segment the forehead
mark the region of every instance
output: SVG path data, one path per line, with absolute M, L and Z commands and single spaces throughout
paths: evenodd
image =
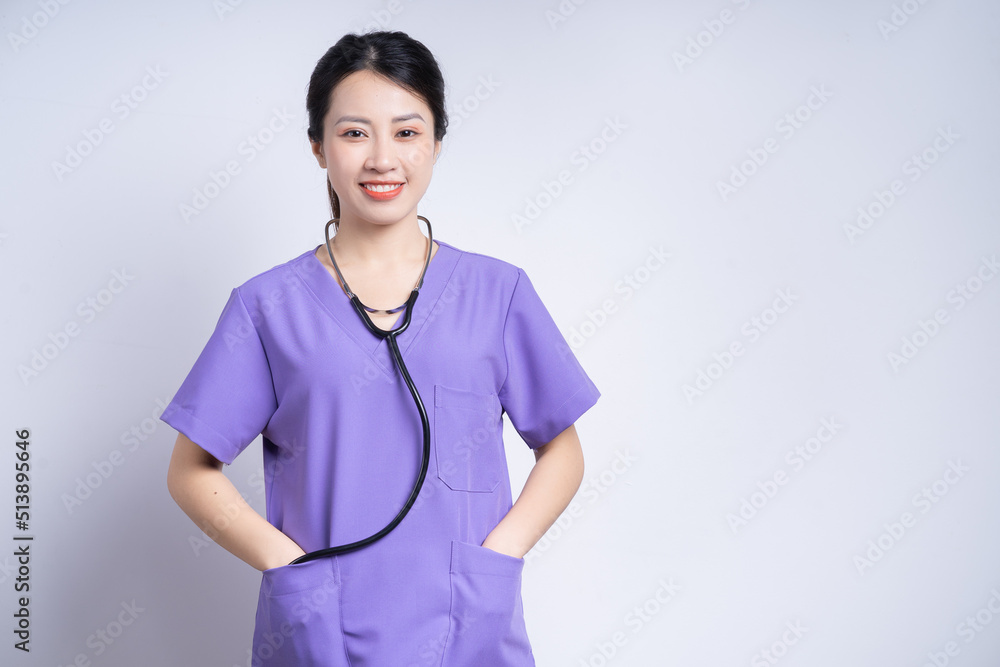
M 340 81 L 331 92 L 331 111 L 344 112 L 385 109 L 393 112 L 404 111 L 417 111 L 429 120 L 429 108 L 422 99 L 391 80 L 367 70 L 352 73 Z

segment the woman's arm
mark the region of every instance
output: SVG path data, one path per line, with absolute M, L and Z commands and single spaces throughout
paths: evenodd
M 573 424 L 548 443 L 534 450 L 536 461 L 518 498 L 510 510 L 487 537 L 482 546 L 519 558 L 523 557 L 552 525 L 567 506 L 579 488 L 583 478 L 584 462 L 581 445 Z
M 170 495 L 189 517 L 213 540 L 228 551 L 258 570 L 263 570 L 287 564 L 304 553 L 303 549 L 249 506 L 222 470 L 222 463 L 183 434 L 179 434 L 172 454 L 167 477 L 167 484 Z

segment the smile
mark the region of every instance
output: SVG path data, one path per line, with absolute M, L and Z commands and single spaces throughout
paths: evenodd
M 378 200 L 385 200 L 395 198 L 401 191 L 404 183 L 396 183 L 394 184 L 360 184 L 364 191 L 371 197 Z

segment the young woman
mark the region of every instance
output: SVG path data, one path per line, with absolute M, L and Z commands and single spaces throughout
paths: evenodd
M 423 44 L 398 31 L 343 36 L 317 63 L 307 93 L 308 133 L 317 162 L 326 172 L 336 235 L 330 240 L 235 287 L 209 341 L 161 418 L 179 431 L 168 473 L 168 489 L 179 506 L 219 544 L 262 573 L 252 651 L 253 665 L 500 667 L 534 665 L 523 616 L 520 587 L 523 557 L 565 509 L 583 479 L 583 456 L 574 423 L 601 395 L 571 351 L 523 270 L 506 262 L 424 237 L 416 208 L 429 184 L 447 124 L 443 79 L 435 59 Z M 267 520 L 248 506 L 222 471 L 257 435 L 262 434 Z M 517 502 L 513 504 L 502 438 L 504 412 L 537 458 Z M 361 547 L 329 555 L 321 550 L 365 540 L 389 525 L 406 508 L 405 516 L 388 532 Z M 399 327 L 407 323 L 392 340 L 372 333 Z M 411 496 L 426 464 L 419 495 Z

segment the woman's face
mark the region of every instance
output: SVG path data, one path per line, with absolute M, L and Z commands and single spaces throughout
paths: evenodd
M 434 159 L 442 143 L 433 138 L 433 115 L 425 102 L 402 87 L 368 71 L 358 71 L 344 78 L 333 90 L 331 105 L 324 122 L 323 142 L 311 144 L 313 151 L 339 198 L 341 219 L 382 225 L 395 223 L 415 213 L 417 205 L 430 183 Z

